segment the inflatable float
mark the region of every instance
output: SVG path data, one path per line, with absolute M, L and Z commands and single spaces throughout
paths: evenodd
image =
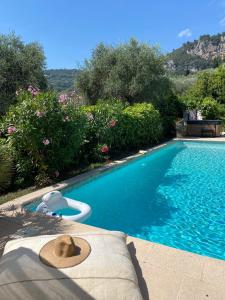
M 45 194 L 42 198 L 42 202 L 40 203 L 36 209 L 36 212 L 45 214 L 51 216 L 57 217 L 68 220 L 73 221 L 82 222 L 86 220 L 91 214 L 91 208 L 88 204 L 75 200 L 64 197 L 62 195 L 59 191 L 52 191 L 52 192 Z M 66 215 L 56 212 L 62 210 L 67 209 L 67 208 L 80 211 L 80 213 L 72 215 Z

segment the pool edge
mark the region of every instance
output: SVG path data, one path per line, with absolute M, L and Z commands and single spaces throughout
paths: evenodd
M 0 205 L 0 210 L 6 210 L 12 206 L 16 210 L 21 210 L 26 205 L 40 198 L 45 194 L 54 190 L 62 190 L 68 188 L 73 185 L 78 184 L 91 178 L 104 173 L 105 172 L 125 164 L 136 159 L 144 156 L 152 152 L 154 152 L 164 147 L 182 140 L 182 139 L 173 139 L 166 142 L 157 145 L 147 149 L 148 150 L 141 150 L 136 154 L 129 156 L 119 160 L 115 160 L 109 163 L 102 167 L 97 168 L 93 170 L 75 176 L 52 185 L 27 194 L 9 201 Z

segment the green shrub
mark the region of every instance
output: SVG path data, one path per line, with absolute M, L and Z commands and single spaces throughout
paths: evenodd
M 126 145 L 131 148 L 136 148 L 142 146 L 149 146 L 159 142 L 162 137 L 163 127 L 162 129 L 162 124 L 159 112 L 156 110 L 152 104 L 143 103 L 139 103 L 132 106 L 127 107 L 124 111 L 123 125 L 124 135 L 126 139 Z
M 125 104 L 120 101 L 115 100 L 106 102 L 100 101 L 95 105 L 91 106 L 85 106 L 81 109 L 86 113 L 89 125 L 87 135 L 87 142 L 84 147 L 83 152 L 86 156 L 87 159 L 102 160 L 108 157 L 108 152 L 113 152 L 121 150 L 121 145 L 122 139 L 121 135 L 120 126 L 123 115 L 123 111 Z M 108 147 L 108 151 L 103 151 L 106 150 L 106 146 Z
M 201 112 L 205 119 L 215 119 L 219 118 L 220 112 L 220 104 L 215 100 L 211 97 L 208 97 L 204 98 L 200 105 L 200 108 Z
M 13 162 L 11 157 L 8 152 L 8 148 L 2 143 L 0 143 L 0 194 L 6 190 L 10 185 L 12 180 L 13 174 Z
M 59 100 L 56 94 L 52 92 L 40 93 L 36 94 L 35 89 L 30 88 L 30 92 L 21 92 L 18 98 L 18 104 L 12 107 L 4 118 L 1 126 L 6 137 L 6 141 L 11 151 L 13 157 L 16 163 L 16 168 L 20 178 L 25 179 L 27 182 L 35 180 L 42 184 L 48 183 L 49 178 L 59 176 L 59 172 L 77 161 L 80 148 L 84 141 L 87 121 L 85 114 L 76 108 L 74 106 L 65 95 L 61 95 Z
M 99 102 L 93 106 L 84 106 L 78 109 L 64 94 L 59 97 L 53 92 L 41 93 L 30 87 L 29 92 L 20 92 L 18 99 L 18 104 L 10 108 L 9 112 L 4 117 L 0 125 L 3 138 L 16 165 L 16 184 L 21 186 L 30 184 L 35 182 L 40 185 L 44 185 L 50 182 L 53 178 L 58 177 L 61 171 L 73 166 L 84 158 L 88 163 L 107 159 L 111 155 L 125 150 L 138 149 L 143 146 L 149 146 L 158 142 L 162 136 L 162 123 L 159 112 L 150 104 L 145 103 L 129 106 L 120 101 L 104 102 Z
M 87 137 L 87 142 L 84 148 L 83 153 L 87 154 L 86 158 L 89 159 L 101 160 L 108 157 L 108 153 L 112 154 L 116 152 L 120 152 L 124 150 L 135 149 L 144 146 L 149 146 L 159 141 L 162 136 L 162 125 L 159 112 L 154 108 L 152 104 L 143 103 L 141 104 L 135 104 L 132 106 L 125 106 L 121 101 L 115 101 L 110 103 L 100 102 L 93 106 L 87 106 L 82 109 L 85 111 L 89 120 L 89 127 Z

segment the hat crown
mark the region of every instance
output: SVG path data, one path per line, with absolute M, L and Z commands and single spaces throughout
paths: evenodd
M 55 240 L 54 247 L 54 253 L 56 256 L 65 258 L 74 256 L 78 254 L 79 254 L 77 250 L 80 248 L 77 248 L 72 237 L 68 235 L 64 235 L 59 237 L 58 236 Z
M 91 251 L 90 244 L 86 240 L 81 238 L 68 235 L 62 235 L 58 236 L 54 239 L 49 240 L 40 250 L 39 255 L 41 262 L 48 266 L 58 268 L 64 268 L 73 267 L 79 264 L 85 260 L 89 255 Z

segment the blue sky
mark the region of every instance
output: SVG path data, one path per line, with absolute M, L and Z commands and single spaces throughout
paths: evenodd
M 225 1 L 220 0 L 128 0 L 20 0 L 0 0 L 0 33 L 8 33 L 12 31 L 21 36 L 25 42 L 38 41 L 43 47 L 45 52 L 48 68 L 71 68 L 76 67 L 82 64 L 85 58 L 89 58 L 92 50 L 99 42 L 103 42 L 107 44 L 117 44 L 128 40 L 132 37 L 136 37 L 138 40 L 154 45 L 159 45 L 163 51 L 169 51 L 180 46 L 184 42 L 188 40 L 193 40 L 204 34 L 212 34 L 225 31 Z

